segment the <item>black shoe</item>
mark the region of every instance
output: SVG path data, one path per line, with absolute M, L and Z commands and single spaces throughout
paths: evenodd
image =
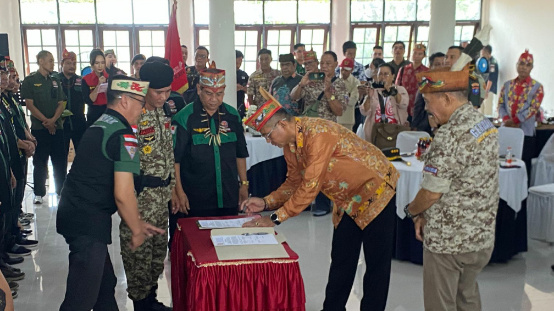
M 0 270 L 3 274 L 5 278 L 8 282 L 13 281 L 18 281 L 24 279 L 25 275 L 25 273 L 23 272 L 17 272 L 10 269 L 8 269 L 0 268 Z
M 28 249 L 22 246 L 16 245 L 8 252 L 9 255 L 20 256 L 27 256 L 31 254 L 31 250 Z
M 19 256 L 13 257 L 9 257 L 8 255 L 8 258 L 4 258 L 4 262 L 9 265 L 13 265 L 22 263 L 24 260 L 24 258 Z
M 24 238 L 20 238 L 20 239 L 16 241 L 17 244 L 21 246 L 28 247 L 33 247 L 38 246 L 38 241 Z
M 21 226 L 30 226 L 30 223 L 32 222 L 28 221 L 30 220 L 24 219 L 19 218 L 19 223 L 20 221 Z
M 10 281 L 9 283 L 8 281 L 8 284 L 11 290 L 13 291 L 17 291 L 19 289 L 19 285 L 18 283 L 14 281 Z
M 16 299 L 18 296 L 18 292 L 16 291 L 12 291 L 12 299 Z
M 31 234 L 34 232 L 30 229 L 23 229 L 19 231 L 22 233 L 25 234 Z
M 312 211 L 312 215 L 316 217 L 318 217 L 326 215 L 330 213 L 330 211 L 318 210 L 314 210 L 316 211 Z
M 551 268 L 554 272 L 554 265 L 552 265 Z
M 172 308 L 166 306 L 162 303 L 157 300 L 157 292 L 158 286 L 156 285 L 151 288 L 151 289 L 150 293 L 148 297 L 146 297 L 150 299 L 150 310 L 155 311 L 172 311 Z

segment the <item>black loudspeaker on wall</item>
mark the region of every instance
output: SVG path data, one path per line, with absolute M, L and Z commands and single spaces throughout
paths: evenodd
M 0 54 L 5 56 L 9 56 L 9 49 L 8 38 L 8 34 L 4 33 L 5 34 L 0 34 Z

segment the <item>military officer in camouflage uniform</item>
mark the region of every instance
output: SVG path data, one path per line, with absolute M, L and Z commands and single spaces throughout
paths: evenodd
M 466 66 L 463 71 L 433 71 L 417 74 L 420 90 L 426 102 L 426 111 L 441 125 L 434 138 L 429 150 L 423 157 L 425 163 L 421 188 L 416 197 L 404 210 L 407 216 L 414 220 L 416 237 L 424 243 L 423 263 L 424 271 L 424 300 L 425 310 L 481 310 L 481 302 L 476 278 L 482 269 L 489 261 L 494 246 L 496 213 L 499 199 L 498 160 L 498 134 L 494 125 L 468 102 L 467 87 L 469 79 L 469 70 Z
M 170 95 L 173 78 L 173 70 L 161 61 L 146 62 L 141 68 L 140 74 L 141 80 L 150 82 L 150 86 L 146 95 L 146 104 L 137 125 L 137 137 L 140 154 L 140 175 L 135 178 L 135 186 L 138 198 L 138 208 L 142 219 L 164 230 L 165 234 L 155 236 L 148 240 L 134 252 L 126 246 L 131 239 L 132 233 L 124 221 L 120 225 L 121 252 L 127 279 L 129 298 L 133 300 L 134 311 L 167 310 L 172 310 L 156 300 L 157 281 L 164 268 L 164 261 L 167 251 L 168 206 L 175 183 L 174 172 L 173 142 L 170 128 L 171 116 L 164 111 L 164 104 Z

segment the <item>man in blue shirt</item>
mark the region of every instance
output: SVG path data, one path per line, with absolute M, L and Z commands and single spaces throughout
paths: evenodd
M 367 81 L 367 78 L 365 74 L 365 67 L 360 63 L 355 60 L 357 48 L 356 44 L 352 41 L 346 41 L 343 45 L 342 50 L 343 48 L 343 54 L 345 58 L 349 58 L 354 60 L 354 68 L 351 74 L 356 78 L 361 81 Z M 337 67 L 334 74 L 338 77 L 340 77 L 340 67 Z

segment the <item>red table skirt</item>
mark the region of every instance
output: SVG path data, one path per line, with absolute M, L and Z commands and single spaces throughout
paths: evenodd
M 286 245 L 287 252 L 294 254 L 288 259 L 269 259 L 234 261 L 221 261 L 199 262 L 195 257 L 195 252 L 199 254 L 196 257 L 211 257 L 211 252 L 216 252 L 212 245 L 198 243 L 209 237 L 209 230 L 200 230 L 190 225 L 196 222 L 194 218 L 178 220 L 180 227 L 186 226 L 187 230 L 175 230 L 171 253 L 173 310 L 178 311 L 214 311 L 218 310 L 231 311 L 279 311 L 283 310 L 305 311 L 305 299 L 304 286 L 296 254 Z

